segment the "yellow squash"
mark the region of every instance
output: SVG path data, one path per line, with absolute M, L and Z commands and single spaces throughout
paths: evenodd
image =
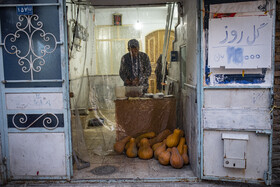
M 138 152 L 138 157 L 142 159 L 151 159 L 153 156 L 153 151 L 151 147 L 150 146 L 149 142 L 147 138 L 143 138 L 142 140 L 141 138 L 140 145 Z
M 183 167 L 184 163 L 184 161 L 182 157 L 179 153 L 177 148 L 175 147 L 173 147 L 171 151 L 170 163 L 172 167 L 175 167 L 173 168 L 179 169 Z
M 168 165 L 170 162 L 171 152 L 171 148 L 168 148 L 168 149 L 160 153 L 158 157 L 159 163 L 163 165 Z
M 124 150 L 126 144 L 131 138 L 131 136 L 128 136 L 119 141 L 114 144 L 114 149 L 117 153 L 121 154 Z
M 185 145 L 185 141 L 186 142 L 184 137 L 181 137 L 178 145 L 177 148 L 181 156 L 183 153 L 183 146 Z
M 151 146 L 152 146 L 157 143 L 161 142 L 165 139 L 166 139 L 168 135 L 172 134 L 172 132 L 168 129 L 166 129 L 164 130 L 157 135 L 156 137 L 149 139 L 149 142 Z
M 126 151 L 126 153 L 127 157 L 132 158 L 137 157 L 137 150 L 136 143 L 134 138 L 131 138 L 129 142 L 129 145 Z
M 175 129 L 172 134 L 168 136 L 166 140 L 166 144 L 169 148 L 174 147 L 178 145 L 179 141 L 182 131 L 179 129 Z

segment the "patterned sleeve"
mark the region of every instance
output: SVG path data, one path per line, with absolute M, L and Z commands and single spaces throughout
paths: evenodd
M 127 70 L 125 64 L 125 60 L 124 55 L 121 59 L 121 63 L 119 73 L 120 76 L 123 81 L 126 81 L 127 77 Z
M 143 72 L 143 77 L 139 78 L 143 80 L 140 80 L 140 82 L 142 82 L 148 79 L 151 74 L 151 65 L 148 55 L 144 53 L 143 58 L 144 71 Z
M 148 78 L 151 74 L 151 65 L 148 55 L 147 56 L 147 64 L 148 62 L 147 67 L 147 76 Z

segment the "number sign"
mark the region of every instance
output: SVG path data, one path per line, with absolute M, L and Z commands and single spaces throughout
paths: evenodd
M 16 7 L 17 13 L 17 15 L 33 15 L 33 7 L 31 6 L 18 6 Z

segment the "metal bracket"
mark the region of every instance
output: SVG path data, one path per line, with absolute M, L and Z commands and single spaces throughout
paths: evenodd
M 55 43 L 58 45 L 63 45 L 65 43 L 63 41 L 59 41 Z
M 8 82 L 5 80 L 0 81 L 4 84 L 6 84 Z

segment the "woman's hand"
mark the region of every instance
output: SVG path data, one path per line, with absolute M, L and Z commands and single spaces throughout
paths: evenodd
M 126 79 L 125 83 L 127 84 L 125 85 L 132 86 L 132 82 L 133 83 L 131 80 L 127 79 Z
M 134 86 L 138 86 L 139 84 L 139 78 L 135 78 L 132 82 L 133 87 Z

